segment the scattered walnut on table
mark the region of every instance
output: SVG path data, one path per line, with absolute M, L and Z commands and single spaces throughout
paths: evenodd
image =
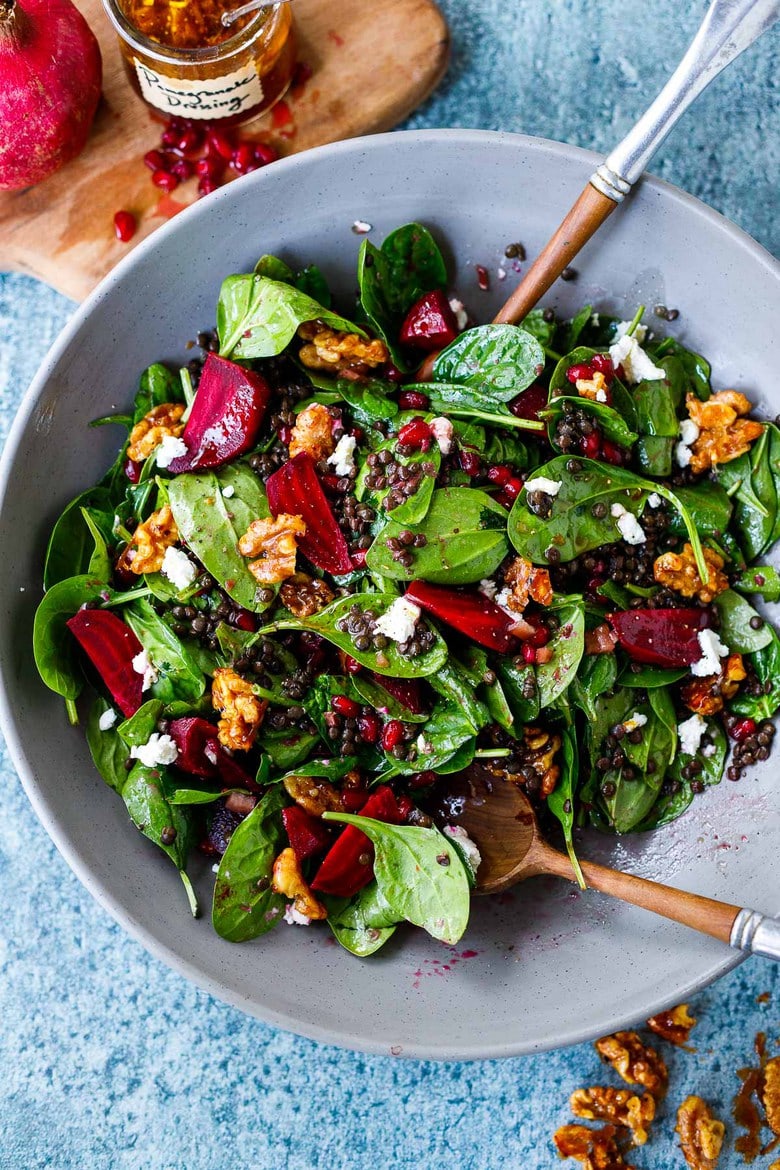
M 735 653 L 723 659 L 720 674 L 693 679 L 681 687 L 681 697 L 684 704 L 691 710 L 703 716 L 712 715 L 723 710 L 725 700 L 732 698 L 737 692 L 739 685 L 747 676 L 741 654 Z
M 275 891 L 293 900 L 294 909 L 300 914 L 310 919 L 321 920 L 327 918 L 327 911 L 324 905 L 314 896 L 301 871 L 299 863 L 292 848 L 288 847 L 277 857 L 273 865 L 272 886 Z
M 337 445 L 333 433 L 333 417 L 325 406 L 314 401 L 306 407 L 297 415 L 289 446 L 289 454 L 291 458 L 305 451 L 316 464 L 331 455 Z
M 287 777 L 282 781 L 289 796 L 302 808 L 308 813 L 316 817 L 321 817 L 325 811 L 343 811 L 343 806 L 340 794 L 330 782 L 322 778 L 298 776 L 293 775 Z
M 708 1105 L 701 1097 L 691 1095 L 682 1103 L 677 1112 L 677 1120 L 676 1131 L 680 1138 L 680 1145 L 686 1161 L 691 1170 L 715 1170 L 721 1151 L 725 1129 L 724 1123 L 713 1117 Z
M 217 668 L 213 677 L 211 696 L 214 708 L 223 714 L 218 723 L 218 737 L 221 744 L 232 750 L 249 750 L 252 746 L 262 723 L 268 703 L 255 695 L 251 684 L 231 668 Z
M 728 578 L 723 571 L 725 561 L 720 555 L 707 547 L 703 548 L 703 555 L 708 571 L 706 583 L 701 580 L 691 544 L 686 542 L 681 552 L 668 551 L 659 556 L 654 563 L 653 570 L 655 581 L 659 584 L 671 589 L 687 598 L 696 597 L 701 604 L 706 605 L 710 604 L 716 596 L 729 588 Z
M 313 578 L 304 573 L 297 572 L 282 585 L 280 591 L 281 600 L 286 607 L 295 617 L 302 618 L 313 616 L 332 601 L 336 595 L 325 582 L 318 578 Z
M 691 469 L 698 474 L 734 459 L 748 450 L 753 442 L 765 431 L 763 424 L 744 417 L 752 410 L 752 405 L 745 395 L 733 390 L 724 390 L 714 394 L 706 401 L 700 401 L 692 392 L 686 395 L 686 405 L 690 417 L 700 429 L 699 437 L 691 444 Z
M 279 583 L 293 576 L 296 570 L 297 537 L 306 534 L 306 524 L 300 516 L 281 513 L 277 517 L 254 520 L 238 542 L 239 552 L 246 557 L 258 557 L 247 566 L 259 584 L 267 585 Z
M 655 1100 L 648 1092 L 640 1096 L 630 1089 L 618 1089 L 608 1086 L 594 1086 L 575 1090 L 570 1097 L 570 1106 L 573 1114 L 584 1119 L 604 1121 L 631 1130 L 634 1144 L 641 1145 L 646 1143 L 648 1136 L 647 1128 L 655 1116 Z
M 508 592 L 506 603 L 509 609 L 517 613 L 523 613 L 530 599 L 541 606 L 549 606 L 553 599 L 553 591 L 548 569 L 536 568 L 528 559 L 518 556 L 513 559 L 504 574 L 504 582 Z
M 633 1170 L 624 1159 L 615 1138 L 616 1130 L 613 1125 L 607 1125 L 599 1129 L 591 1129 L 585 1126 L 576 1124 L 561 1126 L 552 1137 L 560 1158 L 572 1158 L 581 1163 L 585 1170 Z
M 180 437 L 186 426 L 181 421 L 186 406 L 182 403 L 163 403 L 150 410 L 131 430 L 127 452 L 128 457 L 135 462 L 142 462 L 153 452 L 166 436 Z
M 319 321 L 312 321 L 301 324 L 297 334 L 305 343 L 299 351 L 299 359 L 307 368 L 332 372 L 338 372 L 355 365 L 375 367 L 385 364 L 389 359 L 389 352 L 384 342 L 378 339 L 364 339 L 357 334 L 333 330 Z
M 664 1039 L 679 1046 L 687 1045 L 691 1031 L 698 1021 L 691 1016 L 688 1009 L 688 1004 L 683 1003 L 655 1015 L 647 1020 L 647 1025 L 651 1030 Z
M 117 561 L 117 570 L 128 571 L 138 575 L 159 572 L 162 566 L 166 549 L 176 544 L 179 538 L 178 530 L 170 506 L 166 504 L 160 509 L 151 514 L 148 519 L 137 526 L 128 544 Z
M 642 1084 L 657 1100 L 665 1094 L 668 1082 L 668 1071 L 665 1063 L 659 1054 L 652 1048 L 645 1045 L 639 1035 L 633 1031 L 620 1031 L 595 1041 L 595 1047 L 600 1056 L 613 1067 L 628 1084 Z

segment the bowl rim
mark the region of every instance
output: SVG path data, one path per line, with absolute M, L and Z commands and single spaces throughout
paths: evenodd
M 388 1056 L 387 1044 L 345 1027 L 324 1027 L 260 1003 L 222 985 L 218 978 L 205 974 L 195 962 L 174 951 L 148 927 L 135 918 L 102 880 L 95 876 L 49 808 L 42 786 L 28 762 L 16 724 L 7 667 L 0 662 L 0 729 L 5 737 L 10 756 L 32 808 L 63 859 L 91 895 L 127 933 L 157 959 L 217 999 L 275 1027 L 321 1042 L 375 1055 Z M 17 448 L 50 375 L 93 310 L 163 240 L 180 229 L 180 225 L 209 215 L 218 202 L 238 199 L 232 182 L 161 226 L 118 263 L 80 305 L 55 340 L 22 397 L 0 457 L 0 513 L 5 506 Z M 507 132 L 455 129 L 397 131 L 353 138 L 307 150 L 275 162 L 273 173 L 306 169 L 314 158 L 378 150 L 401 138 L 426 144 L 475 144 L 488 142 L 530 152 L 543 151 L 593 167 L 601 161 L 600 155 L 583 148 L 535 136 Z M 525 1055 L 566 1047 L 594 1039 L 592 1026 L 571 1027 L 541 1042 L 510 1041 L 486 1046 L 477 1037 L 473 1042 L 430 1046 L 408 1044 L 400 1055 L 406 1058 L 442 1061 L 492 1059 Z M 780 282 L 780 262 L 744 230 L 694 196 L 650 173 L 640 179 L 641 186 L 660 192 L 727 234 Z M 674 993 L 683 1000 L 732 970 L 747 957 L 742 952 L 725 953 L 707 972 L 694 976 Z M 242 178 L 242 199 L 269 179 L 264 169 Z M 609 1031 L 632 1025 L 638 1017 L 636 1013 L 623 1013 L 609 1021 Z M 642 1006 L 641 1013 L 648 1016 L 668 1006 L 668 994 Z

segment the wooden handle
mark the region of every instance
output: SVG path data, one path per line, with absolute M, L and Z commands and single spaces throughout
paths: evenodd
M 522 320 L 551 286 L 581 249 L 615 209 L 617 204 L 588 183 L 557 230 L 494 319 L 494 323 L 516 323 Z
M 687 892 L 629 874 L 616 871 L 594 863 L 583 861 L 581 867 L 589 887 L 675 921 L 730 944 L 733 924 L 740 911 L 739 907 Z M 545 845 L 540 845 L 536 859 L 537 871 L 575 880 L 570 861 L 565 855 Z

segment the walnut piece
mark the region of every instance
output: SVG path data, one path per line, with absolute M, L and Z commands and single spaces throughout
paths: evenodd
M 303 573 L 296 573 L 281 586 L 280 592 L 281 600 L 286 607 L 295 617 L 302 618 L 309 617 L 317 613 L 334 599 L 335 594 L 325 582 L 317 578 L 313 578 Z
M 768 1060 L 764 1066 L 764 1075 L 762 1089 L 762 1100 L 766 1114 L 767 1123 L 773 1134 L 780 1136 L 780 1055 Z
M 680 1047 L 688 1043 L 691 1031 L 698 1021 L 690 1015 L 687 1004 L 683 1003 L 668 1010 L 657 1014 L 647 1020 L 647 1024 L 650 1029 L 664 1039 Z
M 580 378 L 576 380 L 575 384 L 578 395 L 592 401 L 596 401 L 606 403 L 608 398 L 606 376 L 600 371 L 594 371 L 592 377 L 587 379 Z
M 221 744 L 232 750 L 249 750 L 252 746 L 262 723 L 268 703 L 255 695 L 251 684 L 231 668 L 217 668 L 213 677 L 211 696 L 213 707 L 223 715 L 218 722 L 218 737 Z
M 340 794 L 330 782 L 321 778 L 297 776 L 287 776 L 283 781 L 284 787 L 291 798 L 308 813 L 316 817 L 321 817 L 325 811 L 343 811 L 343 806 Z
M 504 575 L 504 582 L 508 590 L 507 607 L 514 612 L 522 613 L 531 600 L 543 606 L 549 606 L 553 599 L 553 591 L 548 569 L 535 568 L 531 562 L 522 557 L 516 557 L 507 568 Z
M 561 1126 L 552 1137 L 561 1158 L 572 1158 L 581 1163 L 585 1170 L 633 1170 L 625 1161 L 615 1139 L 615 1126 L 607 1125 L 599 1129 L 591 1129 L 585 1126 L 576 1124 Z
M 668 1072 L 664 1061 L 655 1050 L 645 1045 L 638 1034 L 633 1031 L 620 1031 L 595 1041 L 595 1047 L 600 1056 L 613 1067 L 628 1084 L 641 1084 L 657 1099 L 664 1095 L 668 1082 Z
M 302 345 L 298 356 L 303 365 L 311 369 L 339 372 L 356 365 L 375 367 L 385 364 L 389 359 L 389 353 L 384 342 L 378 339 L 369 340 L 352 333 L 332 330 L 320 322 L 315 321 L 302 324 L 298 330 L 298 336 L 308 344 Z
M 314 402 L 309 405 L 297 415 L 289 446 L 289 453 L 291 458 L 300 453 L 308 453 L 315 463 L 327 458 L 335 450 L 336 442 L 333 433 L 333 417 L 324 405 Z
M 118 559 L 117 568 L 121 571 L 130 571 L 137 575 L 159 572 L 162 566 L 166 549 L 176 544 L 179 538 L 178 530 L 170 506 L 166 504 L 137 526 L 128 544 Z
M 703 547 L 703 553 L 708 572 L 707 580 L 703 583 L 698 571 L 691 543 L 686 543 L 680 553 L 670 551 L 663 554 L 655 560 L 653 570 L 656 582 L 673 590 L 687 598 L 696 597 L 701 604 L 709 605 L 717 595 L 729 588 L 728 578 L 723 571 L 725 562 L 723 558 L 711 549 Z
M 717 675 L 693 679 L 681 687 L 681 698 L 689 709 L 703 716 L 716 714 L 723 709 L 725 700 L 733 697 L 746 676 L 744 665 L 741 654 L 735 653 L 722 660 L 721 672 Z
M 742 394 L 733 390 L 725 390 L 714 394 L 705 402 L 700 401 L 693 393 L 687 393 L 686 404 L 690 417 L 700 429 L 699 437 L 691 444 L 691 456 L 690 467 L 697 474 L 732 460 L 749 450 L 751 443 L 761 436 L 764 429 L 763 424 L 743 417 L 752 409 L 752 403 Z
M 678 1109 L 676 1131 L 680 1138 L 680 1144 L 686 1161 L 691 1170 L 715 1170 L 720 1155 L 725 1129 L 724 1123 L 714 1118 L 707 1104 L 702 1098 L 692 1095 L 687 1098 Z
M 185 429 L 185 424 L 180 421 L 185 410 L 185 405 L 181 403 L 163 403 L 150 410 L 131 430 L 127 452 L 128 457 L 135 462 L 145 461 L 166 436 L 179 437 Z
M 574 1090 L 570 1098 L 570 1107 L 575 1116 L 591 1120 L 605 1121 L 614 1125 L 631 1129 L 635 1145 L 641 1145 L 646 1143 L 648 1136 L 647 1128 L 655 1117 L 655 1100 L 648 1092 L 639 1097 L 633 1090 L 601 1086 Z
M 275 859 L 272 876 L 272 886 L 275 891 L 293 900 L 294 909 L 300 914 L 310 919 L 321 920 L 327 918 L 327 909 L 316 899 L 302 874 L 299 863 L 292 848 L 288 847 Z
M 267 585 L 281 582 L 296 574 L 297 537 L 306 534 L 306 525 L 300 516 L 281 513 L 277 517 L 256 520 L 252 522 L 246 532 L 239 540 L 238 547 L 241 554 L 246 557 L 259 557 L 248 565 L 249 570 L 260 584 Z

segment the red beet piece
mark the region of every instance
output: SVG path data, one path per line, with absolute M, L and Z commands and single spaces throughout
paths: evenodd
M 427 707 L 423 699 L 421 683 L 419 679 L 400 679 L 384 676 L 371 672 L 371 677 L 375 683 L 382 687 L 390 695 L 409 709 L 412 713 L 419 714 L 426 712 Z
M 316 473 L 313 461 L 307 453 L 301 452 L 268 477 L 266 487 L 269 505 L 274 516 L 284 513 L 301 516 L 307 526 L 305 535 L 298 538 L 298 546 L 307 558 L 319 568 L 337 575 L 349 573 L 353 567 L 346 541 L 335 519 Z
M 401 327 L 400 336 L 401 343 L 428 352 L 437 351 L 454 341 L 459 334 L 456 317 L 448 302 L 446 295 L 439 289 L 425 294 L 411 307 Z
M 299 863 L 324 851 L 331 845 L 333 838 L 324 823 L 296 805 L 282 810 L 282 819 L 291 846 Z
M 219 741 L 217 727 L 200 717 L 183 717 L 170 722 L 169 733 L 176 744 L 179 754 L 176 761 L 176 767 L 186 773 L 210 779 L 219 779 L 225 788 L 244 788 L 255 792 L 260 790 L 253 778 L 227 753 Z
M 547 408 L 548 402 L 548 391 L 541 383 L 534 383 L 514 398 L 508 405 L 510 411 L 516 417 L 530 420 L 539 421 L 541 412 Z
M 656 609 L 638 609 L 607 614 L 607 619 L 617 635 L 621 646 L 634 661 L 667 668 L 689 666 L 701 659 L 702 651 L 697 634 L 711 625 L 711 616 L 707 610 L 695 608 L 660 608 Z
M 174 459 L 168 467 L 173 475 L 192 470 L 218 467 L 246 451 L 253 446 L 271 395 L 270 387 L 262 376 L 210 352 L 206 358 L 191 413 L 182 437 L 188 449 L 187 454 Z
M 111 611 L 98 609 L 80 609 L 66 624 L 95 667 L 113 699 L 125 717 L 131 717 L 142 704 L 142 689 L 143 677 L 133 669 L 132 660 L 144 649 L 131 628 Z
M 517 645 L 517 639 L 510 631 L 514 622 L 501 608 L 481 593 L 475 590 L 443 587 L 416 580 L 410 583 L 405 593 L 406 598 L 484 647 L 503 653 L 511 653 Z
M 368 837 L 355 826 L 349 825 L 344 830 L 327 853 L 311 885 L 311 889 L 337 896 L 350 897 L 368 883 L 373 877 L 373 865 L 374 847 Z M 395 796 L 388 786 L 377 787 L 360 810 L 361 815 L 392 824 L 401 823 L 401 816 Z

